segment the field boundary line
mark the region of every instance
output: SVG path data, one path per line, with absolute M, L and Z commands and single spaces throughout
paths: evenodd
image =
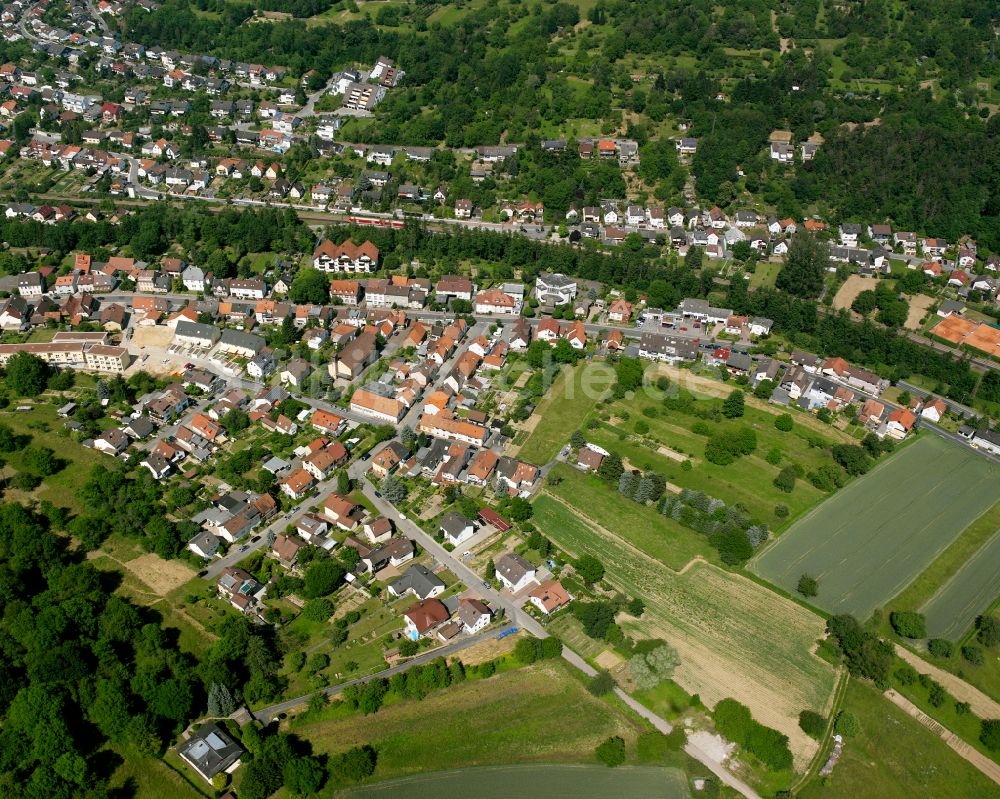
M 829 704 L 827 724 L 816 753 L 808 767 L 798 780 L 791 786 L 790 791 L 794 793 L 800 790 L 815 778 L 828 756 L 827 751 L 833 736 L 836 716 L 846 694 L 850 679 L 849 672 L 841 665 L 838 669 L 838 681 Z
M 901 695 L 893 689 L 889 689 L 883 694 L 895 705 L 914 718 L 926 728 L 943 740 L 953 751 L 994 782 L 1000 785 L 1000 765 L 991 760 L 927 714 L 909 700 Z
M 780 535 L 762 545 L 746 563 L 745 568 L 751 570 L 763 555 L 775 547 L 788 536 L 792 529 L 810 519 L 822 509 L 827 503 L 861 483 L 863 479 L 873 475 L 893 461 L 901 452 L 905 451 L 905 447 L 897 447 L 888 457 L 876 463 L 875 467 L 863 475 L 852 479 L 846 486 L 831 493 L 823 500 L 799 518 Z M 755 571 L 761 578 L 771 582 L 767 578 Z M 944 551 L 942 550 L 935 556 L 935 560 Z M 900 592 L 908 586 L 904 586 Z
M 961 573 L 975 557 L 992 544 L 1000 535 L 1000 527 L 968 556 L 939 586 L 917 609 L 921 613 L 925 612 L 926 608 L 935 601 Z M 967 526 L 953 543 L 957 543 L 964 533 L 986 513 L 993 510 L 993 505 L 979 517 Z M 935 561 L 946 553 L 942 552 Z M 927 568 L 933 567 L 933 563 Z
M 887 457 L 877 462 L 876 466 L 864 475 L 854 478 L 847 485 L 831 494 L 819 504 L 797 520 L 779 536 L 765 543 L 751 558 L 745 565 L 746 570 L 756 575 L 770 585 L 775 585 L 772 581 L 758 570 L 759 560 L 791 533 L 794 528 L 810 519 L 824 508 L 826 504 L 841 497 L 845 493 L 856 489 L 855 487 L 864 483 L 865 478 L 875 475 L 892 464 L 903 453 L 925 441 L 933 443 L 943 440 L 932 436 L 922 436 L 905 442 Z M 911 586 L 946 553 L 948 549 L 956 544 L 967 530 L 995 507 L 997 502 L 988 506 L 963 526 L 954 538 L 938 546 L 925 566 L 899 587 L 891 596 L 867 613 L 862 621 L 870 618 L 875 611 L 891 607 L 894 601 Z
M 897 643 L 895 645 L 896 654 L 919 672 L 928 674 L 944 686 L 956 699 L 969 702 L 972 710 L 979 717 L 985 719 L 1000 718 L 1000 704 L 977 688 L 959 677 L 928 662 L 911 650 Z
M 932 560 L 923 571 L 914 576 L 912 580 L 904 586 L 888 601 L 884 607 L 890 607 L 904 593 L 924 574 L 935 566 L 937 561 L 943 557 L 951 547 L 957 545 L 968 530 L 985 516 L 993 511 L 1000 504 L 1000 500 L 985 509 L 965 526 L 963 530 L 948 544 L 937 552 Z M 969 555 L 947 578 L 916 610 L 923 613 L 925 609 L 939 594 L 943 592 L 968 563 L 993 542 L 1000 534 L 1000 527 L 994 533 Z

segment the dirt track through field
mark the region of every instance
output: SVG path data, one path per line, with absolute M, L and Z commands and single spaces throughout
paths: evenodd
M 832 698 L 835 670 L 812 653 L 814 641 L 823 635 L 823 623 L 817 616 L 743 577 L 725 571 L 699 559 L 691 560 L 679 575 L 593 521 L 560 498 L 544 494 L 571 511 L 592 530 L 593 535 L 577 539 L 565 528 L 539 526 L 554 542 L 574 554 L 592 554 L 606 565 L 609 582 L 629 595 L 641 596 L 648 608 L 640 619 L 620 622 L 634 639 L 663 638 L 678 650 L 682 662 L 674 677 L 686 691 L 697 693 L 709 707 L 730 696 L 748 706 L 756 719 L 787 734 L 797 767 L 804 768 L 818 746 L 798 728 L 798 713 L 807 707 L 825 713 Z
M 954 697 L 959 701 L 968 702 L 973 713 L 981 718 L 988 719 L 1000 719 L 1000 704 L 976 688 L 955 675 L 945 671 L 929 663 L 911 651 L 897 644 L 895 648 L 897 655 L 917 670 L 918 673 L 927 674 L 939 683 Z
M 884 695 L 896 705 L 942 739 L 951 749 L 985 775 L 1000 785 L 1000 765 L 987 757 L 927 715 L 911 702 L 890 688 Z

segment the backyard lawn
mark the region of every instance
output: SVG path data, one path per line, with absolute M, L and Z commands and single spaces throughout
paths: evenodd
M 749 282 L 749 288 L 752 290 L 762 288 L 773 288 L 782 264 L 777 262 L 763 261 L 757 263 L 755 270 Z

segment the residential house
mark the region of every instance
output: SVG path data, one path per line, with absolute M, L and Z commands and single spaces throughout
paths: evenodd
M 445 542 L 457 547 L 473 536 L 475 531 L 473 522 L 460 513 L 453 511 L 444 515 L 440 521 L 439 526 Z
M 530 586 L 535 580 L 536 568 L 517 553 L 509 552 L 500 556 L 495 562 L 496 576 L 506 588 L 515 594 Z
M 388 585 L 390 595 L 399 598 L 411 593 L 419 600 L 425 600 L 439 596 L 445 589 L 445 583 L 424 565 L 420 564 L 413 564 L 399 577 Z
M 403 615 L 406 622 L 406 633 L 413 641 L 426 636 L 448 620 L 449 613 L 445 605 L 439 600 L 434 597 L 417 603 L 406 610 Z
M 331 475 L 333 471 L 341 466 L 347 461 L 349 454 L 342 442 L 334 440 L 311 454 L 303 460 L 303 466 L 317 481 L 325 479 Z
M 376 341 L 376 336 L 374 332 L 366 329 L 335 354 L 334 358 L 329 367 L 331 377 L 352 380 L 358 377 L 377 358 Z
M 886 433 L 890 437 L 901 441 L 911 429 L 916 420 L 916 416 L 908 409 L 898 409 L 891 412 L 887 418 Z
M 541 273 L 536 279 L 534 293 L 539 302 L 545 305 L 562 305 L 573 301 L 577 293 L 577 281 L 560 273 Z
M 361 506 L 352 500 L 337 493 L 331 493 L 324 499 L 324 514 L 327 520 L 342 530 L 351 531 L 359 524 L 363 510 Z
M 366 389 L 356 389 L 351 397 L 351 410 L 357 413 L 366 415 L 386 424 L 396 424 L 406 412 L 406 406 L 399 400 L 384 396 Z
M 547 580 L 540 584 L 529 593 L 529 601 L 543 613 L 549 615 L 566 606 L 574 599 L 558 580 Z
M 227 731 L 213 721 L 202 725 L 178 746 L 178 754 L 187 763 L 210 785 L 214 785 L 213 780 L 219 773 L 230 774 L 240 766 L 243 750 Z
M 223 570 L 217 582 L 217 589 L 220 596 L 228 600 L 232 606 L 246 614 L 252 611 L 259 601 L 263 588 L 257 580 L 244 570 L 233 567 L 228 567 Z
M 350 239 L 337 246 L 328 240 L 324 240 L 315 249 L 313 255 L 313 264 L 316 269 L 328 272 L 367 273 L 377 270 L 379 258 L 379 249 L 372 243 L 368 241 L 356 246 Z
M 295 562 L 299 551 L 306 546 L 306 542 L 295 535 L 286 535 L 282 533 L 277 535 L 271 547 L 271 553 L 273 557 L 286 567 L 291 567 Z
M 518 298 L 498 288 L 494 288 L 477 293 L 474 302 L 474 310 L 476 314 L 493 314 L 514 315 L 519 313 L 521 304 Z
M 112 427 L 107 429 L 100 435 L 94 439 L 93 447 L 97 450 L 111 455 L 116 456 L 125 451 L 130 443 L 129 437 L 120 429 Z
M 374 544 L 379 544 L 387 542 L 391 539 L 393 531 L 393 524 L 389 519 L 383 516 L 366 519 L 363 524 L 363 530 L 366 538 Z
M 931 422 L 938 423 L 947 411 L 947 407 L 943 400 L 939 398 L 935 398 L 925 404 L 921 411 L 921 417 Z
M 392 441 L 388 443 L 371 458 L 370 465 L 370 469 L 378 478 L 384 478 L 393 472 L 407 456 L 407 452 L 404 446 L 400 442 Z
M 613 322 L 623 323 L 628 321 L 632 314 L 633 310 L 632 304 L 623 299 L 618 298 L 611 303 L 608 309 L 608 319 Z
M 315 410 L 310 419 L 311 426 L 319 433 L 333 437 L 339 436 L 343 431 L 346 425 L 346 421 L 342 418 L 336 415 L 323 410 Z
M 304 468 L 300 468 L 290 474 L 279 483 L 280 490 L 293 500 L 299 500 L 305 497 L 311 491 L 315 484 L 315 479 L 312 473 Z

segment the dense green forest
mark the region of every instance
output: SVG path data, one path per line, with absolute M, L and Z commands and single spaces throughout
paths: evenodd
M 108 744 L 141 754 L 157 754 L 203 696 L 202 684 L 196 673 L 196 664 L 177 650 L 154 620 L 112 592 L 112 577 L 93 568 L 67 549 L 67 539 L 56 536 L 47 517 L 14 503 L 0 505 L 0 678 L 0 769 L 5 792 L 9 797 L 73 797 L 105 795 L 104 785 L 118 755 L 105 749 Z

